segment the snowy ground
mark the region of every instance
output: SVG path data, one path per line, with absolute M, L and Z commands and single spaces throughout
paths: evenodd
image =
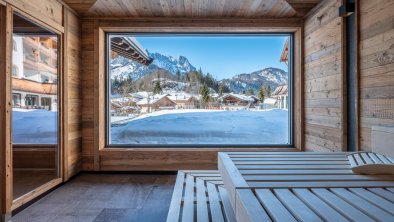
M 202 110 L 171 110 L 156 112 L 149 114 L 143 115 L 132 120 L 125 125 L 114 127 L 111 128 L 111 140 L 112 144 L 288 144 L 288 111 L 277 109 L 272 110 L 258 111 L 224 111 Z
M 13 143 L 18 144 L 57 144 L 57 112 L 55 112 L 44 110 L 31 110 L 13 108 L 12 119 Z

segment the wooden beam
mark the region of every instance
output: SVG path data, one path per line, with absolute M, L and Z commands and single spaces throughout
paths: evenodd
M 68 6 L 74 10 L 80 15 L 82 15 L 88 12 L 91 7 L 95 4 L 97 0 L 82 0 L 84 1 L 78 0 L 64 0 L 62 1 L 68 5 Z
M 298 16 L 302 17 L 304 16 L 321 1 L 319 0 L 286 0 L 287 3 L 296 11 Z

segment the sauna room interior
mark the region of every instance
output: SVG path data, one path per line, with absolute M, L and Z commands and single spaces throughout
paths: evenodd
M 209 221 L 214 222 L 309 221 L 394 221 L 394 0 L 68 0 L 0 0 L 0 222 L 65 222 L 69 221 L 92 222 L 108 221 L 169 222 Z

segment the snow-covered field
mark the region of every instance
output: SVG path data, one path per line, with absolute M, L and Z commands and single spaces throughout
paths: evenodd
M 248 111 L 244 110 L 236 111 L 193 110 L 170 110 L 151 113 L 136 118 L 124 125 L 111 128 L 111 143 L 114 144 L 288 144 L 288 110 L 272 109 L 273 110 L 255 111 Z
M 129 121 L 127 124 L 111 128 L 111 140 L 112 144 L 284 144 L 288 143 L 288 111 L 276 109 L 261 111 L 245 111 L 247 110 L 233 111 L 203 110 L 171 110 L 161 111 L 143 115 Z M 13 142 L 17 144 L 31 143 L 32 144 L 53 144 L 57 143 L 57 113 L 45 110 L 33 110 L 13 109 Z
M 57 144 L 57 112 L 55 112 L 44 110 L 30 110 L 14 108 L 12 114 L 13 143 L 18 144 Z

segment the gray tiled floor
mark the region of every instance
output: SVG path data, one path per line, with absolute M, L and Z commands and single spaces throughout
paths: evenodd
M 120 222 L 126 221 L 147 222 L 156 222 L 165 221 L 170 203 L 175 181 L 175 175 L 149 175 L 127 174 L 81 174 L 69 182 L 49 194 L 24 210 L 12 217 L 12 222 L 62 222 L 75 221 L 88 222 L 92 221 L 97 222 L 109 222 L 113 221 Z

